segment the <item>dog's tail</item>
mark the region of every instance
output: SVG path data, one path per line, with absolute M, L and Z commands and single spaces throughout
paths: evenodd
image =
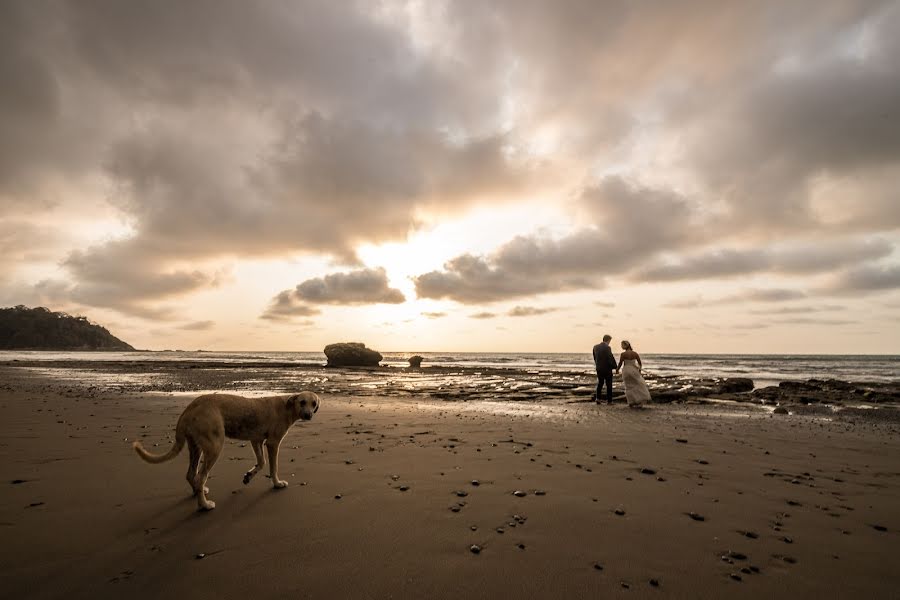
M 185 443 L 185 437 L 181 431 L 176 430 L 176 439 L 171 449 L 166 454 L 153 454 L 144 449 L 140 441 L 134 441 L 133 447 L 137 454 L 145 461 L 153 464 L 165 462 L 174 458 L 180 453 Z

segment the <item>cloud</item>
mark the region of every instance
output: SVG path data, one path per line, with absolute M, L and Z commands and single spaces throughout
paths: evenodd
M 298 300 L 316 304 L 341 304 L 345 305 L 382 303 L 393 304 L 403 303 L 405 298 L 402 292 L 389 286 L 386 271 L 382 268 L 375 269 L 362 269 L 350 272 L 330 274 L 320 278 L 309 279 L 297 285 L 293 293 Z
M 298 299 L 294 293 L 294 290 L 286 290 L 279 293 L 271 302 L 269 306 L 260 317 L 262 319 L 277 321 L 281 321 L 290 320 L 297 317 L 307 317 L 320 314 L 320 310 L 302 303 L 302 300 Z
M 845 306 L 837 305 L 823 305 L 821 306 L 803 306 L 781 307 L 772 307 L 764 309 L 754 310 L 749 310 L 749 314 L 764 315 L 806 314 L 826 312 L 835 312 L 848 310 Z
M 522 317 L 537 316 L 554 312 L 560 310 L 557 308 L 550 307 L 542 308 L 527 306 L 515 306 L 506 314 L 513 317 Z
M 440 58 L 421 55 L 402 22 L 361 5 L 300 2 L 289 8 L 261 2 L 223 4 L 201 0 L 187 9 L 173 2 L 128 5 L 102 1 L 85 7 L 63 2 L 40 5 L 21 2 L 4 3 L 0 22 L 0 85 L 8 90 L 0 111 L 0 204 L 25 213 L 56 202 L 62 194 L 45 190 L 52 182 L 68 185 L 64 195 L 88 191 L 86 182 L 107 181 L 106 196 L 132 228 L 132 237 L 100 246 L 65 263 L 89 269 L 88 260 L 108 265 L 124 249 L 158 285 L 174 284 L 169 261 L 309 253 L 329 254 L 353 263 L 358 243 L 403 239 L 416 225 L 420 208 L 434 205 L 449 213 L 487 196 L 500 200 L 528 183 L 528 165 L 514 160 L 503 132 L 494 128 L 468 132 L 466 114 L 478 121 L 491 111 L 468 86 L 461 86 Z M 70 268 L 69 276 L 82 291 L 81 300 L 94 305 L 103 296 L 85 288 L 95 284 L 78 280 L 83 272 Z M 103 287 L 117 297 L 132 293 L 109 279 Z
M 371 269 L 366 268 L 349 272 L 334 273 L 318 278 L 309 279 L 300 283 L 294 289 L 281 291 L 272 301 L 262 317 L 275 320 L 300 316 L 310 316 L 320 313 L 318 309 L 308 306 L 312 304 L 350 305 L 389 304 L 397 304 L 405 302 L 405 297 L 399 290 L 390 287 L 386 272 L 383 268 Z
M 845 240 L 784 245 L 773 247 L 755 247 L 744 249 L 718 249 L 698 254 L 690 255 L 644 267 L 630 276 L 633 281 L 673 281 L 697 279 L 725 278 L 763 272 L 794 275 L 803 274 L 814 274 L 830 271 L 866 260 L 881 258 L 892 254 L 893 244 L 883 239 L 867 240 Z
M 470 318 L 475 319 L 482 319 L 480 320 L 488 319 L 492 319 L 498 316 L 494 313 L 490 312 L 480 312 L 469 315 Z
M 705 299 L 701 296 L 695 296 L 678 300 L 670 301 L 662 305 L 667 308 L 686 309 L 692 309 L 704 306 L 729 305 L 749 302 L 764 303 L 773 303 L 786 302 L 804 298 L 808 295 L 805 292 L 793 289 L 777 288 L 759 289 L 749 288 L 733 294 L 711 299 Z
M 177 326 L 177 329 L 189 331 L 207 331 L 213 329 L 215 325 L 215 322 L 210 320 L 206 320 L 202 321 L 196 321 Z
M 58 241 L 65 236 L 54 227 L 40 226 L 27 221 L 11 220 L 0 220 L 0 276 L 7 268 L 12 268 L 24 262 L 46 261 L 53 256 L 51 249 L 58 249 Z
M 448 314 L 445 312 L 423 312 L 422 315 L 423 316 L 430 319 L 436 319 L 445 317 Z
M 838 275 L 831 282 L 823 291 L 847 295 L 852 295 L 888 291 L 900 288 L 900 265 L 889 264 L 887 265 L 865 265 L 849 269 Z
M 578 202 L 596 226 L 557 239 L 532 236 L 519 236 L 503 245 L 489 257 L 461 255 L 445 263 L 443 271 L 434 271 L 413 277 L 419 298 L 448 298 L 463 303 L 490 302 L 568 290 L 601 288 L 605 277 L 620 274 L 660 251 L 674 249 L 701 236 L 692 235 L 691 226 L 694 216 L 685 199 L 670 191 L 647 188 L 611 175 L 581 192 Z
M 774 320 L 773 323 L 792 325 L 824 325 L 835 326 L 857 324 L 859 321 L 840 319 L 816 318 L 796 317 L 795 318 Z
M 721 3 L 692 0 L 674 5 L 516 0 L 475 3 L 214 1 L 174 2 L 26 2 L 13 0 L 0 5 L 0 205 L 7 222 L 58 220 L 51 207 L 76 212 L 85 201 L 99 203 L 131 228 L 128 238 L 96 241 L 88 252 L 60 237 L 0 233 L 0 248 L 27 265 L 69 253 L 55 290 L 68 301 L 144 315 L 171 316 L 173 301 L 222 281 L 210 264 L 247 258 L 317 255 L 359 267 L 358 246 L 403 240 L 427 217 L 456 215 L 470 208 L 547 194 L 547 202 L 571 201 L 572 231 L 536 232 L 497 242 L 497 251 L 479 255 L 462 251 L 442 268 L 414 278 L 419 298 L 448 298 L 468 305 L 531 297 L 561 291 L 602 288 L 610 278 L 634 282 L 704 280 L 756 274 L 811 276 L 842 272 L 834 290 L 870 290 L 892 285 L 890 273 L 862 273 L 855 265 L 888 257 L 885 238 L 900 228 L 900 114 L 899 44 L 900 8 L 895 2 L 822 1 Z M 120 259 L 137 275 L 117 274 L 111 265 Z

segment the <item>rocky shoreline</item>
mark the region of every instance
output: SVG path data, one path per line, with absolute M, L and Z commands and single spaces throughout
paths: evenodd
M 451 401 L 485 401 L 558 403 L 589 402 L 597 381 L 593 373 L 534 369 L 457 367 L 433 365 L 418 367 L 388 367 L 382 366 L 346 368 L 293 362 L 190 360 L 90 360 L 13 360 L 0 362 L 0 367 L 26 369 L 68 381 L 74 386 L 125 392 L 186 392 L 216 390 L 243 392 L 259 390 L 289 391 L 301 388 L 327 394 L 392 397 L 417 397 Z M 654 403 L 713 402 L 729 401 L 787 408 L 792 412 L 817 406 L 857 407 L 861 406 L 897 408 L 900 404 L 900 382 L 849 382 L 834 380 L 783 381 L 779 385 L 759 388 L 749 378 L 711 378 L 655 375 L 649 372 L 646 377 Z M 621 381 L 616 379 L 617 401 L 624 402 Z

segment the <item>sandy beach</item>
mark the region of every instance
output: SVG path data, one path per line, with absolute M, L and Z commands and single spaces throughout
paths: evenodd
M 769 408 L 745 405 L 665 405 L 640 411 L 582 403 L 548 406 L 532 403 L 452 402 L 323 394 L 323 405 L 313 421 L 294 425 L 282 444 L 281 473 L 291 486 L 275 491 L 262 475 L 245 487 L 241 476 L 253 463 L 253 450 L 242 442 L 229 441 L 209 483 L 216 510 L 200 514 L 184 480 L 186 453 L 161 466 L 142 463 L 130 447 L 136 438 L 156 453 L 169 447 L 177 416 L 196 393 L 116 393 L 85 380 L 76 383 L 44 378 L 27 369 L 0 368 L 0 410 L 2 414 L 0 524 L 5 542 L 0 551 L 0 585 L 8 598 L 187 597 L 419 598 L 770 597 L 896 597 L 900 576 L 895 566 L 900 524 L 900 426 L 894 421 L 773 414 Z

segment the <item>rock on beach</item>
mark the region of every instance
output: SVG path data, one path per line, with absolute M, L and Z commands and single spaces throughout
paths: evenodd
M 324 353 L 327 358 L 327 366 L 332 367 L 361 366 L 379 366 L 380 362 L 383 358 L 382 354 L 372 349 L 367 348 L 364 343 L 352 342 L 346 342 L 344 343 L 335 343 L 327 345 L 324 349 Z

